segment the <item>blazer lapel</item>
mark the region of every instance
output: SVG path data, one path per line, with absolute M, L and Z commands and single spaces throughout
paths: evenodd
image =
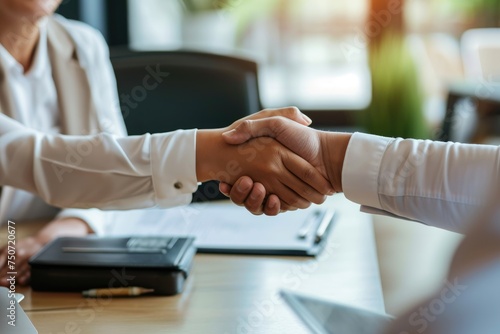
M 6 70 L 1 58 L 0 59 L 0 112 L 12 118 L 11 110 L 13 110 L 13 106 L 11 98 L 9 86 L 7 79 Z
M 85 71 L 81 66 L 77 57 L 76 47 L 74 42 L 63 26 L 51 17 L 48 21 L 48 50 L 52 68 L 53 76 L 58 95 L 61 132 L 65 134 L 78 135 L 88 134 L 96 130 L 100 130 L 95 107 L 92 101 L 91 91 L 87 75 Z
M 7 116 L 12 117 L 12 113 L 13 107 L 9 85 L 7 81 L 6 69 L 1 58 L 0 60 L 0 112 Z M 3 187 L 0 184 L 0 226 L 1 226 L 6 217 L 6 213 L 14 193 L 14 189 L 7 186 Z

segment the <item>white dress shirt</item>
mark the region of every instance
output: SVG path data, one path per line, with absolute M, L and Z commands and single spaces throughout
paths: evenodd
M 351 139 L 345 156 L 342 180 L 343 189 L 347 198 L 364 206 L 371 208 L 370 212 L 386 213 L 453 231 L 463 232 L 468 223 L 481 207 L 487 204 L 493 186 L 497 186 L 500 179 L 500 147 L 495 146 L 437 142 L 407 139 L 398 139 L 355 133 Z
M 481 232 L 486 235 L 494 233 L 500 241 L 500 198 L 495 194 L 500 184 L 500 148 L 495 146 L 473 145 L 387 138 L 357 133 L 352 136 L 345 158 L 342 179 L 344 192 L 347 198 L 369 208 L 371 212 L 393 215 L 425 223 L 429 225 L 463 233 L 482 216 L 483 209 L 492 205 L 496 210 L 487 231 Z M 397 321 L 405 328 L 398 328 L 393 334 L 415 332 L 450 334 L 500 333 L 500 291 L 498 287 L 500 280 L 500 261 L 497 260 L 486 264 L 462 277 L 453 277 L 431 298 L 422 304 L 413 308 L 409 317 L 406 315 Z M 429 310 L 432 322 L 422 315 L 421 309 Z M 478 255 L 483 251 L 495 251 L 491 249 L 478 250 Z

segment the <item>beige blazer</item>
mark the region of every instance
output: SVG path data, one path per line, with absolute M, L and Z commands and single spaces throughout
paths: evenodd
M 51 61 L 53 76 L 58 96 L 58 100 L 61 124 L 61 131 L 63 134 L 80 135 L 87 134 L 92 132 L 101 131 L 98 118 L 96 114 L 96 109 L 92 98 L 88 79 L 85 71 L 80 65 L 77 55 L 75 43 L 62 25 L 53 18 L 49 18 L 47 30 L 48 46 L 49 57 Z M 10 96 L 8 79 L 0 59 L 0 112 L 10 117 L 13 106 Z
M 100 108 L 102 109 L 111 110 L 112 98 L 107 99 L 106 103 L 102 103 L 102 97 L 93 97 L 87 70 L 83 68 L 78 55 L 76 43 L 63 23 L 76 25 L 80 23 L 73 23 L 62 18 L 58 19 L 50 16 L 47 23 L 47 48 L 51 64 L 53 77 L 57 91 L 61 133 L 71 135 L 79 135 L 94 134 L 105 130 L 101 124 L 108 122 L 110 117 L 104 113 L 99 117 L 95 100 L 101 98 L 99 103 L 107 105 Z M 6 73 L 5 68 L 0 58 L 0 112 L 10 117 L 13 109 L 9 85 L 9 79 Z M 13 195 L 16 189 L 9 187 L 4 187 L 0 200 L 0 219 L 6 220 L 5 214 L 11 205 Z M 116 126 L 120 129 L 124 129 L 123 120 L 114 117 L 113 123 L 121 123 Z M 95 214 L 91 217 L 85 217 L 74 211 L 73 214 L 85 220 L 94 220 Z M 81 30 L 94 35 L 98 35 L 88 27 L 85 27 Z M 124 134 L 124 131 L 113 131 L 117 134 Z M 89 50 L 98 46 L 88 45 Z M 115 87 L 108 88 L 115 93 Z M 89 37 L 82 33 L 84 37 Z M 101 118 L 106 119 L 104 122 Z
M 0 161 L 0 184 L 5 185 L 1 203 L 9 203 L 5 198 L 7 190 L 23 189 L 37 194 L 48 203 L 63 207 L 120 209 L 159 206 L 164 208 L 188 204 L 198 185 L 195 166 L 196 148 L 196 130 L 180 130 L 168 133 L 127 137 L 123 120 L 120 114 L 115 78 L 110 64 L 107 46 L 101 35 L 87 25 L 55 16 L 49 23 L 49 47 L 62 118 L 62 131 L 69 134 L 79 134 L 102 130 L 111 134 L 100 134 L 96 136 L 73 136 L 47 135 L 28 129 L 0 112 L 0 159 L 6 157 L 16 161 Z M 5 113 L 11 110 L 8 83 L 0 69 L 0 102 Z M 69 152 L 89 143 L 92 145 L 92 157 L 78 160 L 68 159 Z M 95 215 L 88 217 L 89 210 L 65 209 L 58 215 L 78 217 L 88 222 L 100 219 Z M 0 209 L 0 223 L 6 220 Z M 53 169 L 64 171 L 64 175 L 56 174 Z M 92 225 L 95 231 L 100 226 Z

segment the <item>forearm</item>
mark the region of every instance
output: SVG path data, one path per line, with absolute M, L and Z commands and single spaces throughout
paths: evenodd
M 86 222 L 78 218 L 71 217 L 67 217 L 54 220 L 48 224 L 41 230 L 37 233 L 36 237 L 41 244 L 45 244 L 56 238 L 64 236 L 84 236 L 93 232 L 92 230 Z
M 72 218 L 77 218 L 83 221 L 87 224 L 94 234 L 99 235 L 105 235 L 108 229 L 108 225 L 112 222 L 113 218 L 114 211 L 105 211 L 93 208 L 94 209 L 83 209 L 67 208 L 62 210 L 61 210 L 55 218 L 55 220 L 61 219 Z
M 226 182 L 230 182 L 221 164 L 223 158 L 220 154 L 223 146 L 228 146 L 223 141 L 220 130 L 198 130 L 196 137 L 196 174 L 198 182 L 204 182 L 210 180 L 222 180 Z

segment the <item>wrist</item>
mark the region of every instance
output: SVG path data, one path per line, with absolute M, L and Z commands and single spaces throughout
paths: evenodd
M 349 142 L 351 138 L 352 134 L 348 133 L 326 132 L 321 132 L 320 134 L 321 148 L 322 156 L 328 178 L 336 193 L 340 193 L 343 192 L 342 177 L 345 156 Z
M 90 227 L 86 222 L 79 218 L 73 217 L 65 217 L 54 220 L 47 225 L 34 236 L 33 237 L 34 240 L 42 245 L 44 245 L 58 237 L 65 236 L 84 236 L 93 232 Z
M 198 130 L 196 137 L 196 174 L 198 182 L 204 182 L 210 180 L 216 179 L 214 176 L 219 168 L 221 163 L 221 155 L 219 154 L 224 144 L 222 136 L 223 131 L 218 129 L 219 130 Z

